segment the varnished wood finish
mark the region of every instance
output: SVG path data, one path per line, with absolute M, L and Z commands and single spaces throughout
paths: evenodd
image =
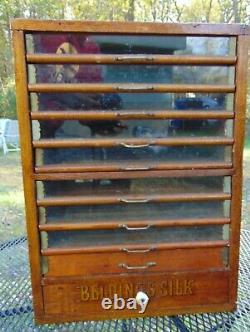
M 55 284 L 52 278 L 44 278 L 44 284 L 45 314 L 58 316 L 62 315 L 67 317 L 67 320 L 72 320 L 73 317 L 88 320 L 95 319 L 96 315 L 101 319 L 107 319 L 107 312 L 101 308 L 99 298 L 102 294 L 102 288 L 105 296 L 113 297 L 114 292 L 126 299 L 134 296 L 138 290 L 148 293 L 151 299 L 148 305 L 146 312 L 139 316 L 169 315 L 178 312 L 177 309 L 182 313 L 195 311 L 198 306 L 204 306 L 203 310 L 207 311 L 210 305 L 222 304 L 222 308 L 228 301 L 229 270 L 225 270 L 193 272 L 165 273 L 151 273 L 147 275 L 141 274 L 128 276 L 124 275 L 117 276 L 114 282 L 114 276 L 106 276 L 102 275 L 102 280 L 92 277 L 90 278 L 78 279 L 59 281 Z M 118 318 L 134 317 L 138 316 L 138 312 L 131 310 L 114 310 L 110 309 L 108 316 L 110 318 Z M 178 280 L 171 292 L 167 290 L 167 285 L 170 280 Z M 185 288 L 185 284 L 189 282 Z M 83 294 L 85 290 L 87 294 Z M 79 316 L 75 313 L 80 313 Z
M 219 303 L 221 304 L 200 305 L 196 306 L 194 305 L 187 307 L 172 308 L 168 307 L 167 310 L 163 309 L 153 314 L 146 314 L 149 316 L 165 316 L 167 311 L 169 316 L 184 314 L 194 314 L 205 313 L 228 312 L 232 312 L 236 310 L 236 305 L 229 303 Z M 43 324 L 62 323 L 62 315 L 49 315 L 45 314 L 45 315 L 36 317 L 35 320 L 37 324 Z M 78 313 L 75 315 L 63 315 L 65 321 L 70 322 L 74 322 L 77 320 L 81 321 L 84 319 Z M 112 316 L 115 318 L 137 318 L 139 314 L 131 313 L 126 316 Z M 106 317 L 104 313 L 102 316 L 98 315 L 100 320 L 107 320 L 107 315 Z M 94 320 L 95 315 L 92 315 Z M 91 319 L 90 317 L 85 320 Z M 120 311 L 118 314 L 121 315 Z
M 35 317 L 38 323 L 137 317 L 232 310 L 236 308 L 240 224 L 241 212 L 242 157 L 247 81 L 247 47 L 250 31 L 249 26 L 236 24 L 173 24 L 122 22 L 45 21 L 17 19 L 12 22 L 14 45 L 18 111 L 19 117 L 27 223 Z M 118 35 L 149 36 L 153 38 L 160 36 L 232 37 L 237 43 L 236 53 L 225 56 L 198 56 L 194 55 L 142 54 L 26 54 L 25 35 L 36 32 L 71 33 Z M 151 84 L 61 83 L 43 83 L 29 84 L 27 78 L 28 64 L 79 64 L 144 65 L 231 66 L 236 72 L 234 84 L 209 85 L 205 84 Z M 44 139 L 32 141 L 31 121 L 78 120 L 99 121 L 98 120 L 125 120 L 186 119 L 214 119 L 221 120 L 232 119 L 234 123 L 233 137 L 185 137 L 113 139 Z M 174 110 L 168 109 L 152 110 L 148 109 L 140 110 L 62 110 L 32 111 L 29 102 L 29 93 L 58 93 L 59 96 L 67 92 L 92 93 L 234 93 L 234 110 Z M 36 199 L 36 180 L 91 180 L 147 178 L 160 177 L 201 177 L 205 176 L 232 176 L 231 193 L 218 192 L 176 193 L 159 194 L 156 189 L 154 195 L 112 195 L 94 196 L 86 195 L 50 196 Z M 166 162 L 151 161 L 147 163 L 132 161 L 122 163 L 115 160 L 99 162 L 59 164 L 35 165 L 34 156 L 36 149 L 82 147 L 121 147 L 134 149 L 133 145 L 190 146 L 228 146 L 232 151 L 232 161 Z M 49 206 L 66 206 L 118 204 L 130 205 L 151 202 L 205 202 L 214 200 L 220 202 L 227 201 L 231 207 L 229 217 L 222 218 L 165 219 L 149 221 L 140 219 L 121 222 L 117 220 L 73 220 L 56 220 L 44 223 L 43 216 Z M 167 243 L 135 243 L 99 245 L 94 243 L 89 246 L 84 245 L 46 246 L 45 231 L 51 237 L 53 232 L 94 230 L 100 232 L 107 230 L 126 231 L 126 227 L 158 227 L 167 231 L 174 227 L 218 227 L 222 229 L 224 224 L 231 228 L 229 240 L 210 240 Z M 145 314 L 140 314 L 135 310 L 103 310 L 100 305 L 102 296 L 117 294 L 126 298 L 136 295 L 139 290 L 147 292 L 151 300 Z M 228 262 L 223 261 L 229 252 Z
M 44 54 L 27 54 L 26 58 L 28 63 L 33 64 L 120 64 L 118 65 L 125 64 L 150 64 L 182 65 L 211 65 L 222 66 L 235 65 L 238 57 L 232 56 L 200 56 L 182 55 L 178 56 L 174 55 L 150 55 L 150 59 L 148 55 L 123 55 L 117 54 L 112 55 L 104 54 L 100 55 L 90 54 Z M 122 57 L 127 57 L 123 59 Z
M 87 197 L 79 196 L 65 196 L 49 198 L 37 199 L 37 206 L 41 206 L 45 207 L 52 206 L 66 206 L 89 205 L 95 205 L 118 204 L 127 204 L 155 202 L 161 203 L 166 202 L 173 202 L 210 201 L 222 201 L 231 199 L 231 194 L 220 192 L 216 192 L 214 193 L 192 193 L 180 194 L 158 195 L 127 195 L 123 197 L 107 196 L 85 196 Z
M 24 33 L 20 31 L 14 31 L 13 36 L 15 63 L 16 91 L 20 138 L 23 173 L 23 182 L 25 198 L 26 215 L 30 263 L 34 310 L 36 315 L 40 315 L 43 310 L 43 298 L 41 284 L 41 279 L 40 257 L 39 253 L 40 249 L 40 240 L 38 228 L 35 181 L 34 181 L 32 176 L 34 163 L 33 158 L 30 117 L 28 112 L 29 106 L 29 101 L 27 87 L 27 76 L 25 60 L 25 46 Z
M 140 227 L 147 226 L 156 227 L 154 226 L 161 227 L 186 226 L 192 226 L 215 225 L 223 225 L 231 223 L 229 218 L 215 218 L 207 219 L 209 218 L 196 219 L 195 218 L 191 219 L 159 220 L 154 220 L 152 223 L 147 220 L 143 221 L 134 220 L 136 221 L 126 221 L 124 224 L 119 221 L 108 221 L 110 220 L 100 222 L 94 221 L 90 223 L 83 222 L 62 222 L 58 221 L 58 222 L 53 221 L 52 223 L 40 224 L 39 227 L 39 231 L 52 231 L 75 230 L 86 230 L 111 229 L 120 228 L 124 225 L 131 227 Z
M 35 84 L 28 84 L 28 88 L 29 92 L 44 93 L 77 93 L 75 92 L 84 93 L 141 93 L 183 93 L 189 92 L 212 93 L 232 93 L 236 90 L 234 85 L 217 85 L 183 84 L 147 84 L 129 83 L 131 84 L 126 83 L 112 84 L 104 83 L 100 84 L 94 83 L 59 83 L 61 84 L 53 83 L 37 83 Z
M 12 20 L 12 29 L 17 30 L 24 30 L 27 32 L 37 31 L 52 32 L 65 32 L 108 33 L 125 34 L 174 35 L 220 36 L 229 36 L 246 35 L 250 34 L 250 29 L 248 25 L 240 24 L 207 24 L 202 23 L 184 24 L 162 23 L 151 23 L 129 22 L 118 22 L 86 21 L 44 20 L 20 19 Z
M 237 298 L 238 269 L 239 255 L 240 228 L 241 220 L 242 192 L 242 171 L 243 149 L 245 129 L 246 96 L 247 92 L 247 78 L 248 48 L 250 40 L 249 35 L 248 37 L 242 36 L 237 37 L 237 48 L 238 60 L 236 70 L 236 83 L 237 87 L 235 95 L 235 104 L 234 102 L 235 113 L 234 134 L 237 139 L 235 140 L 233 152 L 233 164 L 235 169 L 235 173 L 232 179 L 232 203 L 231 216 L 232 220 L 231 229 L 230 265 L 232 269 L 230 283 L 230 297 L 232 302 L 236 302 Z
M 73 179 L 77 180 L 88 179 L 122 179 L 145 178 L 145 172 L 142 172 L 143 169 L 139 169 L 138 171 L 135 166 L 134 171 L 132 168 L 126 172 L 93 172 L 71 173 L 67 174 L 63 173 L 53 174 L 50 173 L 46 174 L 35 174 L 34 176 L 35 180 L 66 180 Z M 196 167 L 194 167 L 192 163 L 191 169 L 184 169 L 185 171 L 183 174 L 183 169 L 179 170 L 175 168 L 172 170 L 151 171 L 147 169 L 147 178 L 159 178 L 167 177 L 165 178 L 174 177 L 178 178 L 181 177 L 186 177 L 223 176 L 229 176 L 234 174 L 234 170 L 229 167 L 224 169 L 208 169 L 205 165 L 203 170 Z M 52 177 L 55 176 L 55 178 Z
M 204 248 L 161 250 L 156 250 L 153 246 L 150 251 L 144 250 L 136 252 L 126 252 L 122 251 L 110 253 L 96 253 L 82 254 L 62 255 L 48 256 L 48 271 L 45 276 L 47 277 L 60 277 L 79 276 L 84 275 L 89 276 L 93 275 L 115 273 L 117 274 L 125 272 L 130 274 L 136 272 L 133 270 L 127 270 L 122 267 L 121 263 L 127 263 L 133 266 L 141 266 L 146 265 L 147 262 L 154 262 L 155 264 L 149 268 L 150 272 L 163 271 L 168 272 L 173 271 L 221 269 L 225 267 L 227 263 L 223 261 L 223 247 L 211 248 L 204 249 Z M 195 260 L 190 258 L 195 256 Z M 186 259 L 188 255 L 190 259 Z
M 82 253 L 105 252 L 115 252 L 124 250 L 124 245 L 117 245 L 93 246 L 89 247 L 79 247 L 57 248 L 53 248 L 41 249 L 41 254 L 44 256 L 62 255 Z M 215 241 L 206 241 L 186 242 L 164 243 L 158 243 L 153 245 L 155 249 L 160 250 L 169 249 L 167 250 L 178 249 L 202 248 L 216 248 L 226 247 L 229 246 L 229 242 L 225 240 L 217 240 Z M 152 246 L 148 244 L 127 244 L 125 248 L 132 250 L 143 250 L 147 249 Z
M 176 146 L 183 145 L 187 146 L 194 145 L 200 146 L 201 145 L 207 146 L 222 145 L 231 145 L 235 142 L 233 138 L 216 137 L 180 137 L 176 138 L 156 138 L 152 139 L 144 138 L 133 138 L 105 139 L 68 139 L 41 139 L 37 141 L 33 141 L 33 148 L 56 148 L 79 147 L 113 147 L 118 146 L 126 148 L 137 148 L 156 145 L 161 146 Z
M 149 176 L 154 173 L 156 175 L 160 170 L 163 172 L 168 169 L 168 174 L 172 174 L 172 176 L 178 176 L 182 170 L 183 171 L 180 176 L 191 174 L 196 175 L 195 173 L 205 175 L 211 171 L 216 170 L 216 175 L 228 175 L 233 174 L 232 163 L 228 162 L 207 162 L 199 163 L 195 162 L 185 163 L 153 163 L 149 161 L 146 166 L 144 162 L 140 163 L 127 163 L 122 165 L 119 163 L 103 163 L 98 165 L 97 163 L 83 164 L 54 164 L 39 166 L 35 167 L 36 174 L 33 175 L 36 180 L 46 180 L 85 178 L 93 177 L 93 173 L 100 178 L 109 178 L 111 172 L 121 171 L 117 177 L 123 178 L 129 176 L 132 174 L 137 174 L 139 178 L 142 174 L 141 171 L 148 171 L 147 175 Z M 167 173 L 164 173 L 167 177 Z M 122 173 L 126 171 L 127 173 Z
M 234 113 L 229 111 L 223 110 L 214 111 L 194 110 L 181 111 L 171 110 L 153 111 L 146 110 L 138 111 L 134 110 L 124 111 L 79 111 L 70 110 L 66 111 L 42 111 L 31 112 L 31 119 L 34 120 L 94 120 L 110 120 L 121 119 L 125 120 L 134 119 L 234 119 Z

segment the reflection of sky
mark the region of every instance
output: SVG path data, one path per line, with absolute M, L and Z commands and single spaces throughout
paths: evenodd
M 234 80 L 234 72 L 231 67 L 223 66 L 208 66 L 186 66 L 182 67 L 178 66 L 174 66 L 174 81 L 178 83 L 182 83 L 187 82 L 187 83 L 214 84 L 233 84 Z M 186 44 L 186 49 L 182 51 L 177 51 L 176 54 L 190 54 L 206 56 L 208 55 L 217 56 L 233 55 L 235 48 L 235 43 L 228 38 L 222 37 L 187 37 Z
M 229 45 L 229 38 L 224 38 L 216 37 L 218 38 L 196 37 L 188 37 L 187 40 L 187 49 L 191 50 L 193 54 L 208 55 L 206 54 L 221 55 L 228 55 Z
M 234 84 L 234 69 L 229 67 L 223 66 L 186 66 L 182 67 L 178 66 L 173 66 L 173 82 L 182 84 L 187 83 L 192 84 L 190 83 L 197 84 Z

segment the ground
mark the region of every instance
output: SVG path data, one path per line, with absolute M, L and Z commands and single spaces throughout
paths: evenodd
M 5 156 L 0 151 L 0 242 L 14 238 L 25 234 L 24 209 L 24 203 L 22 181 L 22 176 L 20 158 L 20 154 L 17 152 L 11 152 Z M 248 133 L 244 151 L 244 174 L 243 197 L 243 227 L 250 229 L 250 129 Z

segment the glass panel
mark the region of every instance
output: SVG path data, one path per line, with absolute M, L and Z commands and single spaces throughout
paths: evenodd
M 215 146 L 184 146 L 174 147 L 153 146 L 145 148 L 129 148 L 123 147 L 101 148 L 69 148 L 65 149 L 61 148 L 43 149 L 36 149 L 36 166 L 55 164 L 70 164 L 75 163 L 96 166 L 106 166 L 119 163 L 123 168 L 130 167 L 136 162 L 137 162 L 144 166 L 153 166 L 160 162 L 168 164 L 175 162 L 191 163 L 198 162 L 230 162 L 232 150 L 231 147 Z
M 55 111 L 66 110 L 70 112 L 70 110 L 100 110 L 104 111 L 117 110 L 125 111 L 134 110 L 172 110 L 205 110 L 209 112 L 209 110 L 224 110 L 233 111 L 233 94 L 217 93 L 212 94 L 190 93 L 176 94 L 172 93 L 133 93 L 107 94 L 109 93 L 101 94 L 67 93 L 31 93 L 31 111 L 47 111 L 45 110 Z
M 175 53 L 180 54 L 211 55 L 231 55 L 235 54 L 236 44 L 236 38 L 230 37 L 209 37 L 173 36 L 169 35 L 165 36 L 153 36 L 129 35 L 105 35 L 77 33 L 41 33 L 26 34 L 26 45 L 28 53 L 46 53 L 69 54 L 81 53 L 82 54 L 124 54 L 171 54 Z
M 191 227 L 181 227 L 159 228 L 154 228 L 143 231 L 112 230 L 92 231 L 63 231 L 57 232 L 55 231 L 47 233 L 48 247 L 50 248 L 57 247 L 61 248 L 83 246 L 101 246 L 118 245 L 139 244 L 168 243 L 195 241 L 203 241 L 222 240 L 228 237 L 228 225 L 223 226 L 213 226 Z M 43 247 L 46 247 L 45 241 L 43 241 Z
M 37 181 L 37 188 L 38 198 L 60 196 L 110 196 L 137 195 L 141 195 L 145 196 L 150 195 L 162 195 L 190 193 L 230 192 L 230 177 L 216 177 L 193 177 L 171 178 L 154 178 L 120 179 L 90 180 L 79 180 L 47 181 Z
M 114 83 L 151 83 L 198 84 L 234 84 L 234 67 L 224 66 L 180 66 L 158 65 L 81 65 L 66 65 L 29 65 L 29 83 Z
M 67 206 L 39 208 L 40 223 L 84 222 L 85 223 L 115 221 L 118 223 L 125 223 L 129 221 L 148 221 L 153 222 L 156 220 L 179 219 L 188 218 L 218 218 L 229 217 L 230 213 L 230 201 L 226 201 L 222 202 L 218 201 L 210 201 L 206 202 L 189 202 L 167 203 L 144 203 L 122 204 L 95 205 L 81 206 Z
M 103 137 L 110 138 L 138 138 L 142 137 L 149 138 L 160 138 L 189 136 L 193 137 L 206 136 L 212 136 L 233 137 L 233 120 L 216 120 L 208 119 L 194 120 L 174 119 L 172 120 L 123 120 L 119 121 L 115 120 L 111 121 L 104 120 L 92 121 L 86 121 L 82 120 L 76 121 L 72 120 L 58 121 L 54 120 L 48 121 L 32 121 L 33 139 L 37 140 L 41 138 L 99 138 Z

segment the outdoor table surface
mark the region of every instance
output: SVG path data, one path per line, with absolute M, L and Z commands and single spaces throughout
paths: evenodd
M 241 243 L 238 300 L 238 308 L 236 312 L 232 313 L 201 314 L 193 315 L 182 315 L 167 317 L 143 318 L 120 320 L 93 321 L 72 323 L 43 325 L 35 325 L 32 304 L 32 299 L 29 272 L 27 241 L 26 237 L 22 237 L 6 242 L 0 244 L 0 332 L 7 332 L 54 331 L 77 331 L 81 332 L 88 331 L 105 331 L 109 332 L 118 331 L 124 332 L 155 331 L 159 332 L 164 331 L 186 332 L 193 331 L 201 332 L 228 331 L 250 332 L 250 231 L 246 230 L 242 230 L 241 235 Z

